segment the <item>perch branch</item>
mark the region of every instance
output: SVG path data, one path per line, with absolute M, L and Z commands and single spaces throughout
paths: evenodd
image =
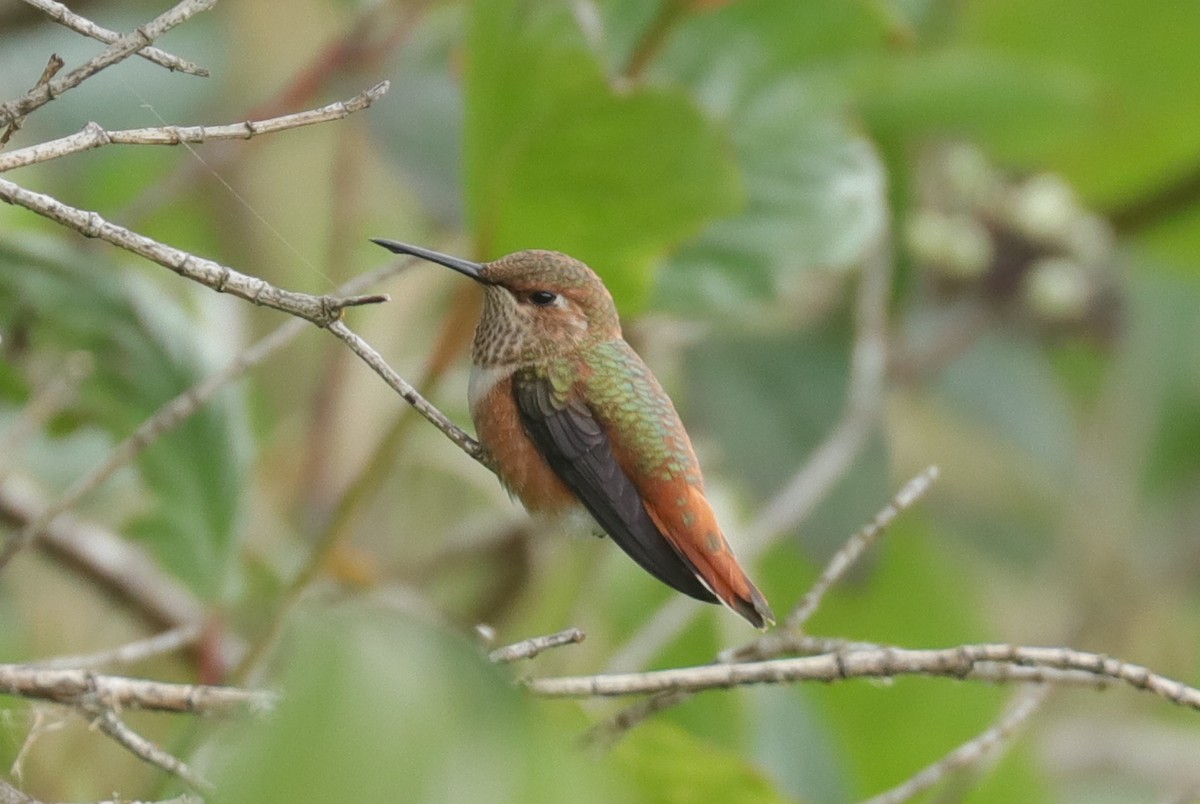
M 465 431 L 453 423 L 437 408 L 425 399 L 417 390 L 394 371 L 372 346 L 346 326 L 343 321 L 338 320 L 326 325 L 329 332 L 340 339 L 407 402 L 469 456 L 479 462 L 487 465 L 481 445 Z
M 546 697 L 610 697 L 671 691 L 699 691 L 762 683 L 780 684 L 801 681 L 834 681 L 852 678 L 893 678 L 904 675 L 944 676 L 968 679 L 979 664 L 995 664 L 1080 671 L 1121 682 L 1187 708 L 1200 710 L 1200 690 L 1154 673 L 1144 667 L 1102 655 L 1065 648 L 983 644 L 941 649 L 917 650 L 886 648 L 726 665 L 708 665 L 649 672 L 578 677 L 543 678 L 528 680 L 525 685 L 535 694 Z
M 184 0 L 167 12 L 127 34 L 120 36 L 99 54 L 66 75 L 37 86 L 21 98 L 0 104 L 0 126 L 5 126 L 37 109 L 106 68 L 141 50 L 174 27 L 186 21 L 196 14 L 209 9 L 215 4 L 217 0 Z
M 262 120 L 250 120 L 226 125 L 168 126 L 108 131 L 95 122 L 90 122 L 76 134 L 15 150 L 0 156 L 0 172 L 60 158 L 69 155 L 113 144 L 140 145 L 163 145 L 196 144 L 225 140 L 246 140 L 258 136 L 341 119 L 368 107 L 387 92 L 390 83 L 384 81 L 353 97 L 317 108 Z
M 29 5 L 38 9 L 60 24 L 80 34 L 111 45 L 120 38 L 120 34 L 103 27 L 73 12 L 64 5 L 53 0 L 23 0 Z M 189 61 L 180 58 L 153 46 L 147 46 L 136 52 L 136 55 L 170 70 L 208 78 L 209 72 Z

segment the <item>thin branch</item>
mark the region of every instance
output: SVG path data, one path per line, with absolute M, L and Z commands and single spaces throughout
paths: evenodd
M 198 641 L 203 632 L 203 626 L 197 623 L 175 628 L 145 639 L 134 641 L 109 650 L 94 653 L 59 657 L 31 662 L 28 666 L 43 669 L 91 669 L 135 664 L 162 655 L 172 653 L 192 645 Z
M 161 769 L 181 779 L 195 789 L 208 793 L 215 792 L 215 786 L 181 760 L 164 750 L 133 730 L 110 708 L 90 702 L 81 702 L 78 707 L 82 714 L 90 718 L 95 726 L 140 759 Z
M 226 125 L 168 126 L 108 131 L 95 122 L 90 122 L 76 134 L 15 150 L 0 156 L 0 172 L 60 158 L 69 155 L 113 144 L 138 145 L 163 145 L 196 144 L 225 140 L 247 140 L 257 136 L 341 119 L 367 108 L 387 92 L 390 83 L 384 81 L 351 98 L 313 109 L 257 121 L 249 120 Z
M 469 456 L 484 465 L 488 466 L 481 444 L 455 424 L 390 367 L 373 347 L 346 326 L 342 320 L 336 320 L 327 325 L 328 331 L 343 341 L 374 371 L 407 402 Z
M 97 213 L 71 207 L 50 196 L 25 189 L 4 179 L 0 179 L 0 199 L 26 208 L 89 237 L 95 237 L 137 254 L 220 293 L 228 293 L 258 305 L 276 309 L 310 321 L 318 327 L 326 327 L 338 319 L 346 307 L 378 303 L 388 300 L 385 296 L 373 295 L 341 298 L 329 295 L 316 296 L 280 289 L 261 279 L 243 274 L 214 261 L 202 258 L 152 239 L 107 221 Z
M 744 661 L 781 655 L 780 646 L 789 644 L 817 610 L 827 593 L 876 542 L 898 515 L 920 501 L 928 492 L 940 474 L 937 466 L 931 466 L 903 486 L 886 506 L 865 526 L 849 538 L 832 556 L 820 575 L 786 619 L 783 629 L 762 636 L 750 643 L 720 656 L 722 662 Z
M 488 655 L 489 661 L 496 663 L 511 663 L 519 660 L 533 658 L 546 650 L 562 646 L 581 643 L 585 638 L 585 633 L 577 628 L 570 628 L 553 634 L 531 638 L 493 650 Z
M 64 5 L 53 0 L 23 0 L 28 4 L 42 11 L 55 21 L 80 34 L 111 45 L 120 38 L 120 34 L 103 27 L 73 12 Z M 136 52 L 136 55 L 170 70 L 208 78 L 209 72 L 191 62 L 175 56 L 154 46 L 148 46 Z
M 834 554 L 817 580 L 786 619 L 786 627 L 800 631 L 818 608 L 828 590 L 842 578 L 845 574 L 876 542 L 895 518 L 923 498 L 938 478 L 940 472 L 936 466 L 930 466 L 907 483 L 875 517 L 872 521 L 854 535 Z
M 23 97 L 0 105 L 0 126 L 7 125 L 37 109 L 104 69 L 143 49 L 171 29 L 189 19 L 196 14 L 209 9 L 215 4 L 217 0 L 184 0 L 159 17 L 127 34 L 120 36 L 98 55 L 66 75 L 34 88 Z
M 278 696 L 268 692 L 221 686 L 167 683 L 148 680 L 97 674 L 82 669 L 49 669 L 20 664 L 0 664 L 0 692 L 32 699 L 44 700 L 75 707 L 96 702 L 111 709 L 131 708 L 155 711 L 204 714 L 227 714 L 245 711 L 264 712 L 273 708 Z
M 382 63 L 416 28 L 429 0 L 402 4 L 397 10 L 396 4 L 366 4 L 359 6 L 357 19 L 319 52 L 309 64 L 301 68 L 288 83 L 266 101 L 255 105 L 244 113 L 246 118 L 271 117 L 308 103 L 336 78 L 341 79 L 348 75 L 378 73 Z M 181 160 L 171 172 L 145 189 L 139 196 L 121 210 L 120 217 L 127 222 L 140 220 L 169 203 L 200 176 L 210 171 L 224 172 L 235 160 L 243 157 L 249 150 L 228 144 L 215 146 L 202 164 L 197 160 Z M 384 14 L 390 10 L 398 11 L 402 16 L 400 23 L 389 26 Z
M 982 762 L 1008 743 L 1018 730 L 1043 704 L 1052 689 L 1048 684 L 1024 688 L 1015 697 L 998 720 L 977 736 L 956 748 L 940 760 L 922 770 L 901 784 L 867 800 L 862 804 L 897 804 L 909 800 L 942 781 L 953 772 Z
M 41 87 L 50 82 L 66 63 L 58 54 L 52 53 L 41 75 L 36 83 L 35 88 Z M 21 130 L 25 117 L 16 117 L 7 126 L 0 137 L 0 148 L 6 146 L 14 134 Z
M 976 665 L 992 664 L 1080 671 L 1120 682 L 1151 693 L 1183 707 L 1200 710 L 1200 690 L 1152 672 L 1146 668 L 1101 655 L 1064 648 L 1025 647 L 1000 644 L 982 644 L 935 650 L 915 650 L 887 648 L 726 665 L 708 665 L 640 673 L 533 679 L 525 683 L 532 693 L 546 697 L 610 697 L 673 691 L 699 691 L 762 683 L 780 684 L 801 681 L 833 681 L 854 678 L 892 678 L 904 675 L 918 675 L 969 678 Z

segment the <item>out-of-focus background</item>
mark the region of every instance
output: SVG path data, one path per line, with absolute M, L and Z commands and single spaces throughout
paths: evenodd
M 260 119 L 348 98 L 386 78 L 391 90 L 370 109 L 336 122 L 241 142 L 166 148 L 113 146 L 5 174 L 5 178 L 283 287 L 319 294 L 394 259 L 366 239 L 386 236 L 481 260 L 529 247 L 561 249 L 591 264 L 610 285 L 632 341 L 670 391 L 697 445 L 715 506 L 735 547 L 843 419 L 862 272 L 891 264 L 880 415 L 850 416 L 849 461 L 749 567 L 780 614 L 794 606 L 830 554 L 910 476 L 935 463 L 943 478 L 829 598 L 809 626 L 811 633 L 920 648 L 979 642 L 1061 645 L 1118 656 L 1194 684 L 1200 679 L 1200 54 L 1200 5 L 1099 0 L 873 0 L 368 2 L 222 2 L 158 44 L 211 70 L 205 80 L 131 58 L 30 116 L 7 150 L 75 132 L 91 120 L 113 129 Z M 1012 690 L 937 678 L 713 691 L 638 727 L 598 760 L 576 751 L 575 739 L 616 705 L 530 700 L 481 659 L 470 628 L 487 622 L 500 644 L 574 625 L 588 638 L 518 668 L 542 675 L 703 663 L 753 635 L 729 612 L 693 603 L 681 631 L 647 643 L 646 625 L 673 596 L 606 541 L 568 537 L 529 520 L 489 474 L 422 421 L 336 340 L 314 330 L 303 334 L 73 509 L 154 559 L 160 575 L 198 600 L 209 622 L 201 649 L 127 670 L 150 678 L 232 680 L 286 690 L 279 716 L 257 726 L 133 714 L 129 721 L 218 780 L 220 801 L 849 801 L 893 786 L 988 725 Z M 0 472 L 48 501 L 74 483 L 160 405 L 230 362 L 286 318 L 187 282 L 165 270 L 6 205 L 0 220 Z M 1095 802 L 1167 799 L 1200 791 L 1200 723 L 1194 714 L 1128 690 L 1058 692 L 999 761 L 950 777 L 938 800 Z M 21 553 L 0 577 L 0 660 L 18 661 L 98 650 L 155 632 L 163 623 L 54 551 Z M 418 263 L 378 287 L 392 302 L 347 312 L 347 320 L 454 419 L 466 424 L 467 346 L 478 309 L 478 290 L 450 271 Z M 168 795 L 160 777 L 66 711 L 2 699 L 0 771 L 45 801 Z M 0 100 L 22 95 L 55 51 L 73 67 L 101 49 L 21 2 L 0 2 Z M 161 2 L 79 2 L 73 9 L 122 32 L 166 10 Z M 30 430 L 30 402 L 74 376 L 78 386 Z M 255 652 L 239 676 L 222 675 L 219 643 Z

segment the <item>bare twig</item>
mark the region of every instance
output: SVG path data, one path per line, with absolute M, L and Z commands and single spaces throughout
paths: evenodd
M 531 638 L 493 650 L 488 655 L 489 660 L 494 663 L 510 663 L 523 659 L 527 659 L 535 657 L 546 650 L 561 646 L 580 643 L 586 638 L 583 631 L 577 628 L 570 628 L 553 634 Z
M 874 519 L 852 537 L 834 554 L 817 580 L 786 619 L 786 626 L 799 631 L 817 610 L 824 596 L 877 540 L 896 517 L 924 497 L 938 477 L 939 471 L 936 466 L 930 466 L 907 483 L 877 515 Z
M 61 69 L 66 62 L 56 53 L 51 55 L 43 71 L 34 88 L 45 86 Z M 0 136 L 0 148 L 5 147 L 12 137 L 22 127 L 25 117 L 18 116 L 9 123 Z
M 379 303 L 387 300 L 386 296 L 372 295 L 341 298 L 329 295 L 316 296 L 280 289 L 261 279 L 243 274 L 211 260 L 204 259 L 134 232 L 105 220 L 97 213 L 71 207 L 50 196 L 28 190 L 4 179 L 0 179 L 0 199 L 26 208 L 89 237 L 95 237 L 137 254 L 220 293 L 228 293 L 256 304 L 279 310 L 310 321 L 319 327 L 326 327 L 338 319 L 346 307 Z
M 801 681 L 833 681 L 854 678 L 892 678 L 903 675 L 945 676 L 968 679 L 977 665 L 1008 665 L 1078 671 L 1119 681 L 1187 708 L 1200 710 L 1200 690 L 1151 672 L 1146 668 L 1098 654 L 1063 648 L 1026 647 L 1001 644 L 982 644 L 935 650 L 884 648 L 749 663 L 698 666 L 642 673 L 535 679 L 525 682 L 532 693 L 547 697 L 608 697 L 674 691 L 699 691 L 762 683 L 780 684 Z
M 1060 669 L 1042 666 L 1027 666 L 1015 664 L 978 662 L 961 678 L 993 684 L 1050 684 L 1103 690 L 1116 683 L 1117 679 L 1077 669 Z M 655 714 L 691 700 L 697 692 L 671 690 L 657 693 L 624 708 L 589 728 L 583 739 L 583 744 L 601 748 L 611 746 L 633 728 Z M 826 638 L 798 637 L 804 644 L 803 655 L 836 651 L 845 652 L 869 650 L 885 650 L 884 646 L 870 645 Z M 809 649 L 822 644 L 826 650 L 814 651 Z
M 64 5 L 53 0 L 23 0 L 28 4 L 42 11 L 55 21 L 76 32 L 107 44 L 112 44 L 120 38 L 120 34 L 103 27 L 73 12 Z M 148 46 L 136 52 L 137 55 L 170 70 L 207 78 L 209 72 L 189 61 L 180 58 L 153 46 Z
M 202 636 L 203 628 L 201 624 L 197 623 L 171 629 L 151 637 L 126 644 L 110 650 L 95 653 L 70 656 L 63 656 L 32 662 L 27 666 L 43 669 L 90 669 L 135 664 L 160 655 L 171 653 L 192 645 Z
M 742 661 L 780 655 L 781 652 L 775 643 L 786 644 L 798 633 L 802 633 L 803 627 L 817 610 L 825 595 L 874 544 L 896 517 L 924 497 L 938 477 L 939 472 L 936 466 L 931 466 L 908 482 L 868 524 L 851 536 L 831 558 L 820 575 L 787 618 L 783 629 L 763 636 L 748 644 L 720 656 L 723 662 Z
M 419 413 L 436 427 L 469 456 L 486 466 L 485 456 L 480 444 L 465 431 L 452 422 L 391 368 L 373 347 L 346 326 L 343 321 L 338 320 L 326 325 L 329 331 L 344 342 L 394 390 Z
M 368 107 L 387 92 L 390 83 L 384 81 L 351 98 L 317 108 L 263 120 L 249 120 L 226 125 L 168 126 L 108 131 L 95 122 L 90 122 L 76 134 L 15 150 L 0 156 L 0 172 L 22 167 L 113 144 L 140 145 L 163 145 L 196 144 L 225 140 L 246 140 L 257 136 L 341 119 Z
M 133 730 L 125 724 L 113 709 L 90 702 L 81 702 L 78 707 L 82 714 L 90 718 L 95 726 L 140 759 L 178 777 L 195 789 L 210 793 L 215 791 L 215 787 L 181 760 L 164 750 Z
M 20 664 L 0 664 L 0 692 L 77 707 L 85 704 L 98 703 L 108 708 L 119 709 L 130 708 L 169 712 L 207 714 L 224 714 L 244 711 L 261 712 L 270 710 L 276 702 L 276 695 L 267 692 L 230 687 L 171 683 L 99 674 L 79 669 L 49 669 Z
M 0 105 L 0 125 L 7 125 L 37 109 L 104 69 L 143 49 L 172 28 L 184 22 L 199 12 L 207 10 L 216 4 L 216 0 L 184 0 L 164 14 L 126 34 L 119 37 L 98 55 L 66 75 L 35 87 L 23 97 Z
M 983 732 L 955 749 L 938 761 L 922 770 L 901 784 L 867 800 L 862 804 L 899 804 L 912 798 L 939 783 L 953 772 L 979 763 L 993 754 L 1010 740 L 1021 726 L 1042 706 L 1052 688 L 1046 684 L 1024 688 L 1015 696 L 999 719 Z

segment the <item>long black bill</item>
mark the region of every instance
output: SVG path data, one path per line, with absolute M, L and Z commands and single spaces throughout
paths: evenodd
M 477 281 L 484 282 L 481 272 L 483 266 L 477 263 L 420 247 L 382 238 L 371 238 L 371 242 L 383 247 L 395 253 L 415 256 L 445 266 L 468 276 Z

